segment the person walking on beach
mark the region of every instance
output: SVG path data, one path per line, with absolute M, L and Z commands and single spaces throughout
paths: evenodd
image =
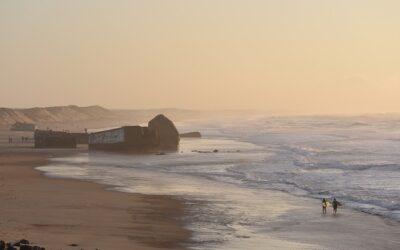
M 335 197 L 332 202 L 333 212 L 335 215 L 337 213 L 337 209 L 340 204 L 336 199 Z
M 326 209 L 328 204 L 327 203 L 326 199 L 324 197 L 322 200 L 322 210 L 323 214 L 326 214 Z

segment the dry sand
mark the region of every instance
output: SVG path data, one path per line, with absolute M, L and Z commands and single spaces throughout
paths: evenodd
M 182 218 L 183 206 L 180 202 L 169 197 L 134 194 L 129 194 L 106 190 L 104 186 L 75 180 L 53 179 L 45 177 L 38 171 L 34 170 L 35 166 L 43 165 L 49 155 L 61 155 L 73 152 L 68 150 L 41 150 L 35 151 L 27 149 L 10 150 L 2 149 L 0 153 L 0 239 L 8 241 L 25 238 L 47 249 L 175 249 L 184 249 L 183 243 L 188 239 L 189 233 L 183 227 L 180 218 Z M 80 247 L 67 246 L 74 243 Z

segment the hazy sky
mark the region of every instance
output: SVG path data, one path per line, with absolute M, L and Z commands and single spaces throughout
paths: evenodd
M 99 104 L 111 108 L 147 108 L 168 107 L 206 109 L 259 109 L 307 113 L 400 112 L 400 0 L 171 0 L 108 0 L 71 0 L 67 1 L 47 0 L 34 1 L 0 0 L 0 106 L 21 107 L 74 104 L 81 105 Z

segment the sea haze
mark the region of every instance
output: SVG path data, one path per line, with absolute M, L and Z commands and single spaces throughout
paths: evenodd
M 319 199 L 335 197 L 348 207 L 400 221 L 400 118 L 384 116 L 364 117 L 276 117 L 245 119 L 229 119 L 183 123 L 177 124 L 180 131 L 202 131 L 204 139 L 182 139 L 179 152 L 162 155 L 123 155 L 96 153 L 83 154 L 67 158 L 55 158 L 50 165 L 38 168 L 51 176 L 85 179 L 112 185 L 119 191 L 151 194 L 176 195 L 184 199 L 191 208 L 189 228 L 195 231 L 192 241 L 204 243 L 198 249 L 209 249 L 222 243 L 230 242 L 245 238 L 249 240 L 260 241 L 259 229 L 264 228 L 273 218 L 281 215 L 282 210 L 266 215 L 263 209 L 268 202 L 264 196 L 267 190 L 279 190 L 297 196 Z

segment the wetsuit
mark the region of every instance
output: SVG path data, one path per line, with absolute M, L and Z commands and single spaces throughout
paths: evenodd
M 332 203 L 332 206 L 335 214 L 337 211 L 338 203 L 335 199 Z
M 327 204 L 326 200 L 323 200 L 322 203 L 322 207 L 323 213 L 326 213 Z

